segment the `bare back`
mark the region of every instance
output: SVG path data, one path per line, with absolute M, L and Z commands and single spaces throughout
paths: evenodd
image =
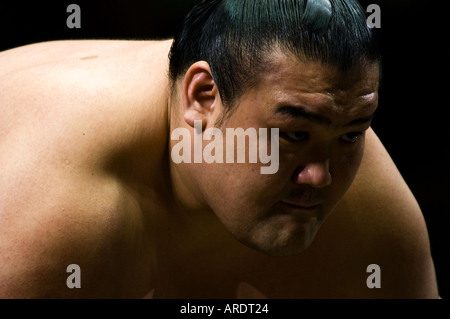
M 387 153 L 373 132 L 369 132 L 362 166 L 352 187 L 322 228 L 312 246 L 300 256 L 280 258 L 252 254 L 245 266 L 235 262 L 233 256 L 206 258 L 199 267 L 197 255 L 177 256 L 161 243 L 168 225 L 164 217 L 174 209 L 167 191 L 170 187 L 166 170 L 168 133 L 167 104 L 168 95 L 167 58 L 170 42 L 94 41 L 64 41 L 38 44 L 0 53 L 0 289 L 0 297 L 141 297 L 155 289 L 155 297 L 245 297 L 291 298 L 366 297 L 438 297 L 426 229 L 420 209 Z M 83 271 L 83 289 L 68 289 L 66 285 L 66 266 L 77 263 Z M 367 266 L 374 263 L 381 266 L 384 284 L 381 289 L 369 289 L 366 284 Z M 179 238 L 186 245 L 191 244 L 188 238 Z

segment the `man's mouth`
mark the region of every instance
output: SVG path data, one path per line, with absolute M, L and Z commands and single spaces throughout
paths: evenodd
M 320 207 L 320 203 L 306 202 L 297 202 L 285 201 L 281 201 L 281 203 L 282 203 L 289 208 L 294 209 L 298 209 L 308 211 L 313 211 L 319 208 Z

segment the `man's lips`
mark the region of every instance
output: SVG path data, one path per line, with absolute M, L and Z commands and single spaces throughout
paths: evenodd
M 304 202 L 298 202 L 284 201 L 280 201 L 284 204 L 291 208 L 306 210 L 312 211 L 313 210 L 317 209 L 320 205 L 320 203 Z
M 285 201 L 280 201 L 279 204 L 280 204 L 278 212 L 282 216 L 288 216 L 295 217 L 295 220 L 299 221 L 302 223 L 310 223 L 315 220 L 319 220 L 322 213 L 320 209 L 321 204 L 309 202 L 300 202 L 302 203 L 297 202 Z

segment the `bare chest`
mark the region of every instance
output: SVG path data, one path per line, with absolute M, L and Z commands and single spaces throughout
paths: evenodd
M 371 292 L 366 283 L 368 277 L 367 268 L 370 262 L 357 256 L 345 255 L 330 251 L 329 253 L 311 250 L 300 256 L 269 260 L 264 263 L 256 263 L 249 267 L 240 264 L 235 260 L 227 264 L 226 260 L 218 258 L 215 264 L 206 264 L 200 259 L 188 260 L 176 265 L 168 266 L 156 282 L 154 294 L 154 298 L 182 298 L 254 299 L 277 299 L 342 298 L 358 298 Z

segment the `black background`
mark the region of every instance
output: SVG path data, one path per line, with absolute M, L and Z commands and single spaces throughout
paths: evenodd
M 449 52 L 445 44 L 447 40 L 446 11 L 437 5 L 437 1 L 401 0 L 360 0 L 365 9 L 371 2 L 381 6 L 381 29 L 377 30 L 383 50 L 383 78 L 379 110 L 373 124 L 375 130 L 385 145 L 417 199 L 423 211 L 429 232 L 433 257 L 435 262 L 441 296 L 446 300 L 449 296 L 449 276 L 448 247 L 449 242 L 448 219 L 450 198 L 448 182 L 450 178 L 448 162 L 450 130 L 449 109 Z M 132 0 L 62 1 L 0 2 L 0 51 L 36 42 L 65 39 L 155 39 L 172 37 L 181 24 L 183 17 L 198 0 L 170 0 L 158 1 Z M 67 6 L 76 2 L 81 8 L 81 29 L 68 29 L 66 19 L 71 14 L 66 12 Z

